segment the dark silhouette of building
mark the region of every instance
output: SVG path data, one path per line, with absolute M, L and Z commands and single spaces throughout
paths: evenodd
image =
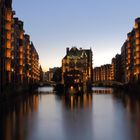
M 111 63 L 112 67 L 112 76 L 111 80 L 119 82 L 122 82 L 122 63 L 121 65 L 122 62 L 121 55 L 117 54 L 113 59 L 112 57 L 112 65 Z

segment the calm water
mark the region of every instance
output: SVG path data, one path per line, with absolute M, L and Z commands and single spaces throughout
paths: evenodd
M 39 88 L 38 94 L 29 96 L 23 99 L 18 99 L 15 101 L 6 105 L 1 106 L 0 113 L 0 140 L 140 140 L 140 101 L 137 99 L 131 98 L 120 93 L 116 94 L 112 94 L 113 90 L 109 88 L 93 88 L 93 94 L 86 94 L 82 96 L 73 96 L 69 97 L 59 96 L 52 92 L 52 88 Z

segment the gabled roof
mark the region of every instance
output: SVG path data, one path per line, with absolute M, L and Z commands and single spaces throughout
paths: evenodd
M 89 50 L 79 49 L 75 47 L 72 47 L 67 53 L 65 57 L 63 58 L 66 59 L 69 57 L 70 58 L 74 58 L 72 59 L 76 58 L 80 58 L 79 59 L 83 58 L 88 57 L 90 51 L 91 53 L 91 50 Z

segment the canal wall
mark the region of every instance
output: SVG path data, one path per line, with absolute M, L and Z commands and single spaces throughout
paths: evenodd
M 140 95 L 140 84 L 138 83 L 129 83 L 124 85 L 120 88 L 125 91 L 129 94 Z
M 140 83 L 136 82 L 138 83 L 130 83 L 119 85 L 114 85 L 116 84 L 112 85 L 107 85 L 103 84 L 105 85 L 101 85 L 95 86 L 95 85 L 92 87 L 112 87 L 116 92 L 117 90 L 120 91 L 120 90 L 124 91 L 124 93 L 131 95 L 135 95 L 133 96 L 137 95 L 135 96 L 140 96 Z

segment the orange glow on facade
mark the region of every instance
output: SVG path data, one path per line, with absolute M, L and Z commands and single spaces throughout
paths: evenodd
M 11 58 L 11 50 L 7 50 L 6 52 L 6 56 L 7 58 Z
M 0 27 L 0 33 L 3 36 L 1 42 L 0 40 L 0 45 L 4 48 L 1 53 L 3 54 L 1 61 L 2 61 L 3 67 L 0 71 L 2 72 L 2 76 L 1 74 L 0 77 L 2 77 L 3 80 L 2 83 L 0 81 L 0 86 L 5 86 L 5 85 L 10 83 L 12 84 L 16 83 L 17 84 L 33 84 L 39 82 L 40 78 L 39 59 L 38 53 L 37 52 L 33 46 L 31 50 L 31 45 L 30 36 L 25 34 L 24 28 L 23 26 L 23 22 L 16 17 L 14 17 L 15 12 L 13 11 L 12 6 L 7 7 L 7 4 L 6 6 L 4 2 L 1 8 L 2 8 L 3 12 L 0 15 L 0 22 L 1 20 Z M 32 59 L 32 54 L 34 55 Z M 2 45 L 1 43 L 2 41 Z
M 11 71 L 11 63 L 10 62 L 6 62 L 6 71 Z

